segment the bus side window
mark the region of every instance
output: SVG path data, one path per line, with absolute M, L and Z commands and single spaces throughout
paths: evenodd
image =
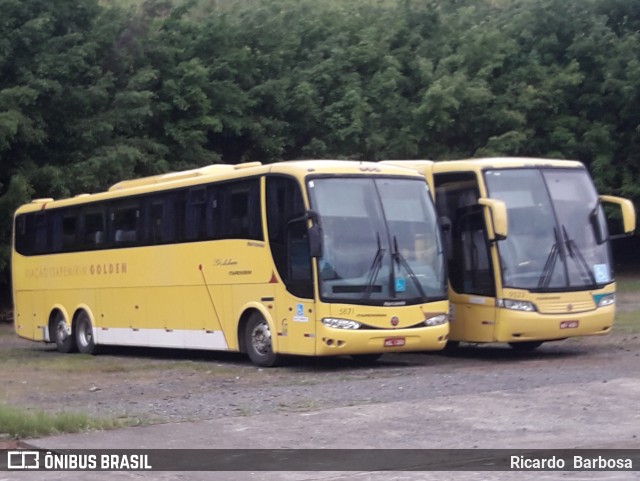
M 137 243 L 139 236 L 138 236 L 140 220 L 140 210 L 138 202 L 125 202 L 112 205 L 111 213 L 111 240 L 117 245 L 131 245 Z
M 16 251 L 23 255 L 27 255 L 30 253 L 27 244 L 28 237 L 27 234 L 27 214 L 22 214 L 16 217 L 14 230 L 15 236 L 15 247 Z
M 86 208 L 84 214 L 84 241 L 83 245 L 87 248 L 101 248 L 106 242 L 106 230 L 104 209 L 102 205 L 99 205 Z
M 78 220 L 79 216 L 77 210 L 67 210 L 63 212 L 62 217 L 62 251 L 70 251 L 76 249 L 79 243 L 78 238 L 79 222 Z
M 216 197 L 216 208 L 218 215 L 214 214 L 214 222 L 218 222 L 220 229 L 216 228 L 217 238 L 230 239 L 240 239 L 263 240 L 260 205 L 260 186 L 258 178 L 244 181 L 223 184 L 219 185 L 220 193 Z
M 193 188 L 188 191 L 187 198 L 185 218 L 185 240 L 202 240 L 206 238 L 206 226 L 207 216 L 206 209 L 207 205 L 206 198 L 206 189 L 202 187 L 197 188 Z

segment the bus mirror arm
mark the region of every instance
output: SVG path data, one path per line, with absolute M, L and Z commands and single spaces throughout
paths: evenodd
M 597 244 L 601 245 L 607 241 L 608 237 L 607 233 L 604 229 L 605 227 L 602 222 L 599 216 L 598 217 L 598 212 L 601 207 L 600 203 L 589 213 L 589 219 L 595 238 Z
M 311 210 L 307 210 L 305 216 L 313 223 L 309 229 L 308 234 L 310 253 L 310 257 L 321 257 L 323 253 L 323 231 L 320 222 L 320 215 L 315 211 Z
M 318 224 L 314 223 L 309 229 L 308 233 L 309 247 L 310 256 L 313 258 L 321 257 L 323 253 L 323 234 L 322 227 Z
M 311 257 L 321 257 L 323 252 L 323 232 L 320 223 L 320 217 L 318 213 L 312 210 L 307 210 L 305 213 L 288 221 L 287 226 L 287 230 L 295 223 L 311 220 L 312 224 L 308 231 L 309 253 Z

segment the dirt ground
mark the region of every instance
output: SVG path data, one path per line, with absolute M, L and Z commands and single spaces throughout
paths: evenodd
M 11 323 L 0 323 L 0 402 L 11 405 L 57 412 L 63 411 L 84 412 L 96 417 L 117 418 L 128 424 L 165 423 L 292 412 L 312 412 L 337 407 L 354 406 L 500 391 L 518 391 L 534 387 L 587 382 L 603 382 L 632 374 L 637 375 L 640 369 L 640 334 L 616 328 L 610 336 L 572 339 L 545 344 L 538 350 L 527 354 L 517 353 L 505 345 L 463 346 L 452 354 L 432 353 L 388 354 L 372 365 L 359 365 L 347 358 L 293 359 L 283 367 L 272 369 L 256 368 L 241 354 L 153 349 L 113 348 L 101 355 L 59 354 L 53 346 L 23 340 L 14 335 Z M 640 310 L 640 293 L 619 294 L 619 312 Z

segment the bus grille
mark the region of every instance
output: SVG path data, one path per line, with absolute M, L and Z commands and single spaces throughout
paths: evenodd
M 590 300 L 581 300 L 569 302 L 564 301 L 540 300 L 536 300 L 536 305 L 540 313 L 545 314 L 559 314 L 578 313 L 593 310 L 597 307 L 596 306 L 593 300 L 589 299 Z

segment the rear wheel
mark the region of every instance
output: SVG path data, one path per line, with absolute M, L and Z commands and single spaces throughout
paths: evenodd
M 281 357 L 273 351 L 272 333 L 266 320 L 259 312 L 254 312 L 250 317 L 247 323 L 245 331 L 245 343 L 248 356 L 254 364 L 264 367 L 271 367 L 275 366 L 281 362 Z
M 65 319 L 62 313 L 58 312 L 53 320 L 52 327 L 53 340 L 55 341 L 58 351 L 62 353 L 76 352 L 76 343 L 72 332 L 70 333 L 67 327 Z
M 543 341 L 525 341 L 523 342 L 514 342 L 509 344 L 513 349 L 519 352 L 529 352 L 535 350 L 543 344 Z
M 79 315 L 76 321 L 75 336 L 76 334 L 76 342 L 79 352 L 87 354 L 97 354 L 99 350 L 98 346 L 95 343 L 92 324 L 90 319 L 87 313 L 83 311 Z

